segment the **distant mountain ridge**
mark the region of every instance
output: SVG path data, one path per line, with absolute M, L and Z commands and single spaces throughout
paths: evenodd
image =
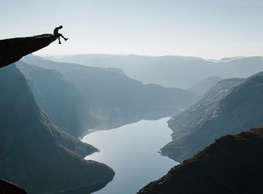
M 171 56 L 162 56 L 158 57 L 152 56 L 123 55 L 83 54 L 85 55 L 62 56 L 59 58 L 51 58 L 51 60 L 62 62 L 72 62 L 88 66 L 101 67 L 113 67 L 122 69 L 126 73 L 128 77 L 138 80 L 146 84 L 153 83 L 161 85 L 165 87 L 169 87 L 187 89 L 191 87 L 202 80 L 212 76 L 217 76 L 223 79 L 234 78 L 245 78 L 263 70 L 263 56 L 247 57 L 236 57 L 219 60 L 206 60 L 201 58 L 195 57 Z
M 175 160 L 180 162 L 190 157 L 214 141 L 214 139 L 226 134 L 235 134 L 243 131 L 249 128 L 263 126 L 263 100 L 262 96 L 263 88 L 263 73 L 261 72 L 246 79 L 234 79 L 224 80 L 220 82 L 208 92 L 206 94 L 201 100 L 187 110 L 169 120 L 169 126 L 173 131 L 172 138 L 174 140 L 162 148 L 163 155 L 166 155 Z
M 105 68 L 89 67 L 76 64 L 54 62 L 30 55 L 24 58 L 23 61 L 30 64 L 43 68 L 59 72 L 65 80 L 74 86 L 87 103 L 87 111 L 98 117 L 105 126 L 100 126 L 103 128 L 112 128 L 143 119 L 156 119 L 177 114 L 180 110 L 188 107 L 199 99 L 199 96 L 190 91 L 174 88 L 167 88 L 154 84 L 150 84 L 146 85 L 136 80 L 131 79 L 124 74 L 120 69 L 112 68 Z M 83 122 L 91 117 L 82 118 L 82 122 Z M 34 80 L 38 80 L 37 76 Z M 44 92 L 43 95 L 47 95 Z

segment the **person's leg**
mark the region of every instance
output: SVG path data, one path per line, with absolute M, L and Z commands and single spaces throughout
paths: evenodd
M 58 36 L 59 44 L 61 44 L 60 37 L 61 36 Z
M 69 39 L 67 38 L 65 38 L 61 33 L 61 37 L 66 41 Z

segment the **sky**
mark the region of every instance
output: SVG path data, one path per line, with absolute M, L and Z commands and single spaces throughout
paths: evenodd
M 219 59 L 227 57 L 246 56 L 263 56 L 263 0 L 0 0 L 0 22 L 1 26 L 0 39 L 29 36 L 47 33 L 52 33 L 54 28 L 63 24 L 63 29 L 59 32 L 70 39 L 66 42 L 62 41 L 61 45 L 56 42 L 34 54 L 40 55 L 63 55 L 86 54 L 129 54 L 159 56 L 169 55 L 201 57 L 207 59 Z

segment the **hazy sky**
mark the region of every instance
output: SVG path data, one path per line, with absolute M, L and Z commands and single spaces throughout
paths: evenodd
M 52 33 L 54 28 L 62 24 L 64 27 L 61 32 L 70 39 L 61 45 L 54 43 L 48 47 L 36 53 L 40 54 L 76 54 L 89 53 L 122 54 L 155 55 L 159 56 L 166 55 L 199 56 L 198 57 L 218 59 L 219 58 L 237 56 L 248 56 L 263 55 L 263 0 L 0 0 L 0 22 L 1 26 L 0 39 L 15 37 L 28 36 L 46 33 Z

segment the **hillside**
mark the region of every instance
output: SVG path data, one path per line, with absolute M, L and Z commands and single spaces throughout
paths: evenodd
M 25 77 L 28 84 L 33 94 L 35 99 L 48 116 L 51 121 L 71 134 L 78 137 L 88 129 L 98 125 L 104 121 L 98 119 L 95 114 L 91 112 L 88 103 L 84 98 L 79 92 L 75 86 L 63 78 L 62 74 L 56 71 L 42 68 L 20 61 L 16 63 L 17 68 L 22 72 Z
M 154 84 L 150 84 L 146 85 L 138 81 L 131 79 L 125 75 L 125 73 L 119 69 L 113 68 L 103 68 L 89 67 L 76 64 L 54 62 L 30 55 L 24 58 L 23 61 L 29 64 L 35 65 L 39 67 L 54 70 L 62 74 L 64 79 L 75 87 L 88 104 L 88 112 L 92 112 L 96 115 L 103 119 L 105 125 L 104 128 L 109 128 L 114 127 L 144 119 L 156 119 L 177 114 L 180 110 L 188 107 L 199 99 L 199 96 L 190 91 L 173 88 L 167 88 Z M 40 92 L 43 89 L 39 88 Z
M 55 193 L 59 191 L 71 191 L 67 193 L 78 193 L 73 190 L 79 189 L 83 189 L 88 192 L 101 188 L 113 178 L 114 173 L 108 166 L 92 161 L 87 161 L 82 158 L 98 150 L 94 147 L 83 143 L 52 123 L 44 112 L 37 104 L 28 86 L 25 78 L 14 64 L 0 69 L 0 118 L 0 135 L 1 139 L 0 144 L 1 149 L 0 156 L 0 172 L 1 178 L 12 182 L 20 186 L 29 193 L 38 193 L 38 194 L 50 192 Z
M 192 91 L 197 94 L 201 96 L 202 96 L 209 90 L 219 82 L 222 80 L 222 79 L 216 76 L 212 76 L 212 77 L 205 78 L 205 79 L 200 81 L 190 88 L 188 89 L 191 91 Z
M 226 134 L 237 134 L 249 128 L 262 126 L 263 122 L 263 111 L 262 107 L 263 101 L 261 97 L 263 90 L 263 73 L 261 72 L 244 80 L 236 79 L 225 80 L 220 82 L 208 92 L 206 93 L 205 97 L 187 110 L 169 120 L 169 126 L 173 131 L 172 137 L 173 141 L 166 145 L 162 150 L 163 155 L 166 155 L 175 160 L 180 162 L 190 157 L 210 144 L 217 138 Z
M 244 193 L 257 194 L 262 193 L 263 188 L 262 184 L 263 178 L 263 128 L 253 129 L 247 132 L 244 132 L 237 135 L 227 135 L 218 139 L 212 144 L 191 158 L 185 161 L 181 164 L 173 168 L 164 176 L 158 180 L 149 184 L 140 190 L 137 194 L 182 194 L 180 193 L 189 194 L 223 194 L 237 194 Z

